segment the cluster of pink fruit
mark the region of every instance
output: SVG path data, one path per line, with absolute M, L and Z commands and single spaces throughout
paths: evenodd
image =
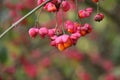
M 55 46 L 57 48 L 61 51 L 62 51 L 71 46 L 76 44 L 77 40 L 82 36 L 84 36 L 92 31 L 92 28 L 90 24 L 86 23 L 84 24 L 76 22 L 73 22 L 69 20 L 67 20 L 62 27 L 62 30 L 59 30 L 61 29 L 54 27 L 56 28 L 51 29 L 47 29 L 46 27 L 37 28 L 33 28 L 29 29 L 29 35 L 33 38 L 34 38 L 39 34 L 41 38 L 44 38 L 46 36 L 50 38 L 51 42 L 50 41 L 51 46 Z M 53 0 L 49 2 L 46 5 L 45 4 L 43 8 L 49 12 L 58 12 L 60 8 L 61 9 L 63 9 L 61 10 L 65 12 L 68 11 L 70 9 L 70 5 L 68 1 L 64 0 Z M 90 6 L 89 8 L 87 8 L 84 10 L 79 10 L 77 14 L 80 19 L 91 17 L 89 16 L 92 14 L 93 10 Z M 101 12 L 99 15 L 98 13 L 95 17 L 95 21 L 101 21 L 103 19 L 104 15 L 103 16 Z M 38 5 L 39 5 L 43 2 L 45 1 L 43 0 L 38 0 Z
M 86 18 L 90 16 L 93 10 L 92 8 L 87 8 L 84 10 L 79 10 L 78 15 L 79 13 L 79 18 Z
M 65 31 L 69 34 L 63 34 L 63 32 L 58 32 L 62 34 L 57 34 L 57 29 L 48 29 L 45 27 L 41 27 L 40 29 L 36 28 L 33 28 L 29 29 L 29 35 L 33 38 L 34 38 L 39 34 L 41 38 L 44 38 L 46 36 L 50 38 L 51 42 L 51 44 L 50 42 L 51 46 L 55 46 L 56 47 L 61 51 L 62 51 L 67 48 L 71 46 L 76 44 L 77 40 L 82 36 L 85 36 L 86 34 L 91 32 L 92 30 L 92 29 L 91 25 L 87 23 L 83 25 L 79 24 L 80 23 L 70 21 L 66 21 L 65 26 L 64 24 L 65 28 L 64 26 Z
M 66 12 L 67 11 L 70 9 L 70 5 L 68 1 L 64 0 L 52 0 L 49 2 L 45 5 L 44 4 L 44 9 L 48 11 L 49 12 L 54 12 L 59 11 L 60 8 L 64 11 Z M 37 4 L 38 2 L 38 6 L 39 5 L 47 0 L 38 0 Z

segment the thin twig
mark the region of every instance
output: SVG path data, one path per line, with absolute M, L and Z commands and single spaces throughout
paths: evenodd
M 99 12 L 99 2 L 97 2 L 97 15 Z
M 55 18 L 56 24 L 55 29 L 57 32 L 58 26 L 58 22 L 57 13 L 59 12 L 56 12 L 55 14 Z
M 65 34 L 64 23 L 64 13 L 62 9 L 62 28 L 63 34 Z
M 39 5 L 32 10 L 24 16 L 14 23 L 7 29 L 0 35 L 0 39 L 1 38 L 9 31 L 17 25 L 22 21 L 32 14 L 44 5 L 50 1 L 51 0 L 48 0 L 44 2 L 40 5 Z

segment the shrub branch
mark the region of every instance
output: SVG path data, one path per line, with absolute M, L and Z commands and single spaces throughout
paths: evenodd
M 1 34 L 0 37 L 1 38 L 8 32 L 17 25 L 25 19 L 35 12 L 40 8 L 50 1 L 51 0 L 47 0 L 44 2 L 40 5 L 39 5 L 32 10 L 24 16 L 14 23 Z

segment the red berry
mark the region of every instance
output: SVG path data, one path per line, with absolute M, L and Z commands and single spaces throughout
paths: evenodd
M 91 0 L 96 3 L 97 2 L 99 2 L 99 0 Z
M 65 12 L 69 10 L 70 8 L 70 4 L 66 1 L 62 1 L 62 8 L 64 12 L 65 10 Z
M 99 22 L 104 19 L 104 14 L 100 13 L 99 12 L 96 16 L 95 14 L 94 20 Z
M 35 37 L 36 37 L 38 33 L 38 29 L 36 28 L 31 28 L 30 27 L 29 32 L 30 37 L 34 38 Z
M 78 13 L 79 18 L 86 18 L 90 16 L 93 10 L 92 8 L 87 8 L 84 10 L 79 10 Z
M 56 4 L 54 4 L 50 2 L 48 3 L 44 6 L 44 9 L 48 11 L 49 12 L 55 12 L 57 9 L 55 5 Z
M 38 0 L 37 3 L 39 5 L 46 0 Z
M 86 23 L 86 25 L 85 23 L 83 27 L 81 27 L 80 32 L 81 36 L 84 36 L 92 31 L 92 28 L 90 24 Z
M 42 39 L 43 38 L 47 35 L 48 35 L 48 29 L 45 27 L 43 27 L 39 29 L 39 33 Z

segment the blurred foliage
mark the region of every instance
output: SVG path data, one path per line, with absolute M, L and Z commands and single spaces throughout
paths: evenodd
M 31 27 L 35 26 L 35 22 L 37 18 L 39 13 L 40 13 L 39 18 L 39 24 L 42 25 L 48 25 L 48 27 L 54 27 L 54 19 L 55 15 L 52 13 L 48 13 L 44 11 L 40 12 L 41 11 L 37 11 L 37 12 L 26 19 L 27 23 L 27 24 L 22 23 L 17 26 L 12 30 L 6 34 L 3 38 L 0 39 L 0 80 L 120 80 L 120 61 L 119 63 L 120 57 L 120 9 L 120 4 L 119 6 L 120 0 L 101 0 L 100 5 L 100 11 L 105 14 L 105 19 L 99 23 L 100 22 L 94 22 L 93 18 L 96 13 L 96 4 L 92 3 L 91 0 L 84 0 L 84 2 L 80 2 L 79 5 L 79 9 L 82 9 L 86 7 L 90 6 L 94 8 L 94 14 L 89 18 L 82 21 L 84 22 L 88 21 L 87 22 L 92 24 L 93 28 L 93 32 L 86 36 L 79 39 L 76 45 L 62 52 L 58 51 L 56 48 L 52 47 L 49 45 L 49 41 L 46 39 L 40 39 L 38 35 L 36 39 L 31 39 L 28 34 L 28 29 Z M 5 0 L 0 0 L 0 33 L 1 33 L 9 27 L 13 22 L 13 18 L 11 18 L 9 14 L 10 10 L 6 6 Z M 66 16 L 68 17 L 67 19 L 75 20 L 75 15 L 74 10 L 70 10 L 72 11 L 67 12 Z M 28 8 L 19 13 L 22 17 L 24 15 L 28 12 L 34 8 L 32 7 L 33 8 Z M 15 4 L 19 3 L 19 0 L 13 0 L 11 1 Z M 24 4 L 24 0 L 20 0 L 23 1 Z
M 8 55 L 6 47 L 1 43 L 0 44 L 1 44 L 0 47 L 0 63 L 5 63 L 7 59 L 8 56 L 7 53 Z

